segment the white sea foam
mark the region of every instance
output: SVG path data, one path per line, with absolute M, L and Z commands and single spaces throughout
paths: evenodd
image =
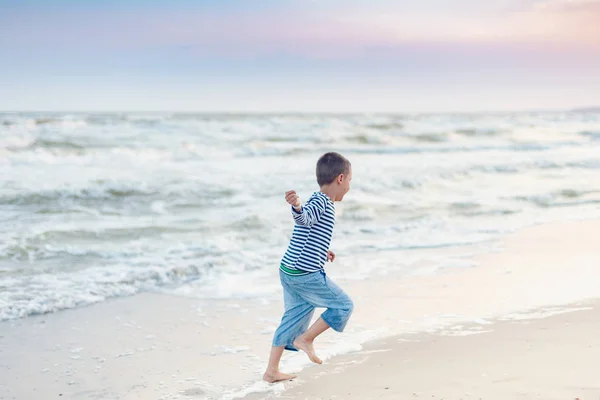
M 348 269 L 348 278 L 359 280 L 392 270 L 410 274 L 435 274 L 451 268 L 470 268 L 468 261 L 456 258 L 420 265 L 407 252 L 404 259 L 389 261 L 385 253 L 420 248 L 440 249 L 485 242 L 513 230 L 543 221 L 593 217 L 600 214 L 599 164 L 596 160 L 600 144 L 591 133 L 600 132 L 599 116 L 578 114 L 385 116 L 369 115 L 339 116 L 268 116 L 152 114 L 30 114 L 0 113 L 0 268 L 1 274 L 0 319 L 23 317 L 31 314 L 56 311 L 153 289 L 206 299 L 265 298 L 277 292 L 277 282 L 268 282 L 264 271 L 276 268 L 290 235 L 292 221 L 281 193 L 294 187 L 305 200 L 315 189 L 314 164 L 320 153 L 334 149 L 350 157 L 353 167 L 352 190 L 337 207 L 338 222 L 332 247 L 339 255 L 338 264 L 362 254 L 369 254 L 369 261 Z
M 530 311 L 525 311 L 514 313 L 509 314 L 502 317 L 501 320 L 506 321 L 524 321 L 536 319 L 541 319 L 546 318 L 557 315 L 574 312 L 594 309 L 591 307 L 551 307 L 549 308 L 532 310 Z

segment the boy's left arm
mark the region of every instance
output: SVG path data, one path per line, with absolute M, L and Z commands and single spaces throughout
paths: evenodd
M 335 253 L 333 251 L 329 250 L 328 251 L 328 261 L 333 262 L 335 258 Z

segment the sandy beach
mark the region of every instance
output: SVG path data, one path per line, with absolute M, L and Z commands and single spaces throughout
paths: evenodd
M 71 310 L 0 323 L 0 399 L 197 399 L 266 398 L 278 395 L 288 398 L 407 398 L 420 397 L 453 399 L 470 398 L 499 399 L 526 398 L 557 399 L 588 399 L 600 394 L 595 364 L 599 354 L 597 332 L 600 324 L 595 299 L 600 298 L 597 283 L 600 279 L 598 241 L 599 221 L 549 223 L 528 228 L 499 240 L 484 253 L 465 248 L 443 251 L 444 257 L 472 263 L 472 267 L 450 268 L 431 274 L 427 262 L 420 266 L 423 273 L 406 276 L 383 273 L 375 264 L 373 273 L 361 280 L 344 280 L 341 274 L 331 273 L 355 299 L 356 311 L 348 331 L 341 335 L 329 331 L 319 338 L 316 348 L 325 361 L 325 366 L 310 366 L 303 354 L 285 354 L 281 369 L 299 373 L 297 381 L 272 385 L 259 381 L 282 305 L 278 299 L 212 300 L 158 293 L 148 293 Z M 391 252 L 385 262 L 407 255 Z M 438 261 L 436 250 L 424 250 Z M 350 262 L 369 262 L 358 258 Z
M 360 353 L 334 358 L 323 368 L 313 368 L 278 398 L 287 399 L 438 399 L 453 400 L 484 399 L 499 400 L 514 399 L 583 400 L 600 398 L 600 382 L 597 364 L 600 354 L 600 337 L 596 334 L 600 326 L 600 310 L 597 301 L 575 307 L 567 313 L 537 320 L 498 322 L 488 327 L 492 332 L 469 335 L 433 334 L 391 338 L 368 345 Z M 261 395 L 247 399 L 267 398 Z

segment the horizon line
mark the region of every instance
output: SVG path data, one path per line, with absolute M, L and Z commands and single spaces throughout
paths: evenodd
M 417 115 L 429 114 L 472 114 L 521 113 L 552 112 L 600 112 L 600 106 L 585 106 L 583 107 L 561 108 L 535 108 L 515 110 L 474 110 L 470 111 L 466 110 L 446 111 L 316 111 L 270 110 L 266 111 L 254 110 L 227 110 L 213 111 L 171 110 L 161 110 L 157 109 L 139 110 L 113 110 L 109 109 L 81 110 L 70 109 L 56 110 L 44 110 L 40 109 L 22 110 L 0 110 L 0 114 L 56 113 L 91 114 L 116 114 L 120 113 L 133 114 L 147 114 L 151 113 L 166 114 L 217 115 L 300 115 L 304 114 L 321 115 L 410 115 L 419 114 Z

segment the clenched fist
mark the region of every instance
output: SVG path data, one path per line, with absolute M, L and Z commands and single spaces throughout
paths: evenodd
M 301 205 L 301 202 L 299 197 L 294 190 L 290 190 L 292 191 L 287 191 L 285 194 L 285 198 L 288 203 L 294 207 L 294 208 L 299 209 Z

